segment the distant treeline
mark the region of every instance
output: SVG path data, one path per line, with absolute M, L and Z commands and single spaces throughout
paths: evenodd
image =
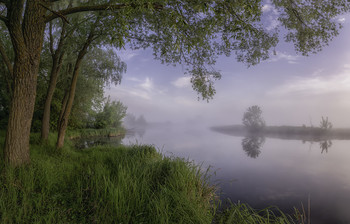
M 262 129 L 256 131 L 252 131 L 245 126 L 241 125 L 230 125 L 228 126 L 219 126 L 211 127 L 211 130 L 230 135 L 237 136 L 244 136 L 255 135 L 268 137 L 272 138 L 289 139 L 312 141 L 329 140 L 336 139 L 340 140 L 341 139 L 347 140 L 350 139 L 350 129 L 347 128 L 325 129 L 317 127 L 295 126 L 266 126 Z

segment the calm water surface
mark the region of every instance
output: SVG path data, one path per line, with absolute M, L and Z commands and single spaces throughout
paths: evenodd
M 169 126 L 164 128 L 151 128 L 138 134 L 128 135 L 121 141 L 125 144 L 151 144 L 167 155 L 173 155 L 188 158 L 198 163 L 203 163 L 204 167 L 212 166 L 216 173 L 215 179 L 221 183 L 222 199 L 229 198 L 234 202 L 240 201 L 249 203 L 253 208 L 264 208 L 271 205 L 275 205 L 287 212 L 291 212 L 294 207 L 301 208 L 301 202 L 306 209 L 309 196 L 311 203 L 311 223 L 350 223 L 350 141 L 340 140 L 329 142 L 305 142 L 294 140 L 290 140 L 236 137 L 215 132 L 206 127 Z

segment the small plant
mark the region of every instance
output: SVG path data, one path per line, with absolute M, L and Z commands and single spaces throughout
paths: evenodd
M 328 119 L 328 117 L 324 118 L 322 115 L 322 120 L 320 122 L 320 128 L 325 130 L 329 130 L 332 129 L 333 125 Z

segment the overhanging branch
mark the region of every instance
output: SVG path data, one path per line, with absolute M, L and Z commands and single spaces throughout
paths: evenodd
M 58 12 L 57 12 L 53 10 L 52 10 L 44 5 L 40 3 L 39 3 L 41 6 L 50 11 L 50 12 L 58 17 L 63 18 L 61 19 L 69 24 L 69 22 L 66 17 Z
M 127 6 L 127 4 L 121 4 L 115 5 L 103 4 L 105 5 L 86 6 L 81 6 L 70 8 L 64 10 L 58 11 L 47 16 L 46 17 L 45 22 L 48 22 L 54 19 L 60 17 L 57 15 L 61 15 L 63 16 L 80 12 L 92 11 L 90 12 L 96 11 L 115 10 L 121 9 Z
M 84 12 L 105 11 L 113 11 L 122 9 L 126 7 L 131 7 L 135 8 L 140 5 L 138 5 L 131 3 L 124 3 L 120 4 L 116 4 L 112 5 L 110 4 L 106 4 L 90 6 L 81 6 L 70 8 L 66 8 L 68 9 L 58 11 L 54 13 L 52 13 L 45 18 L 45 22 L 48 22 L 59 17 L 63 16 L 80 12 Z M 163 5 L 154 3 L 152 6 L 153 8 L 158 10 L 163 8 Z M 145 7 L 150 7 L 146 4 L 144 4 Z

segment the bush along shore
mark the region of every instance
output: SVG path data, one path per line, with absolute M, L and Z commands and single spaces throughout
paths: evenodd
M 243 204 L 232 204 L 226 209 L 219 210 L 220 201 L 215 193 L 216 188 L 209 183 L 207 174 L 193 163 L 180 158 L 163 156 L 153 146 L 141 145 L 112 147 L 108 146 L 100 146 L 83 150 L 75 150 L 69 140 L 63 149 L 57 151 L 54 146 L 55 138 L 53 134 L 45 145 L 31 143 L 31 163 L 25 167 L 13 168 L 6 166 L 2 163 L 0 167 L 0 223 L 187 223 L 295 223 L 292 219 L 277 210 L 278 215 L 274 214 L 273 209 L 265 209 L 261 211 L 256 211 Z M 3 147 L 4 139 L 3 136 L 0 140 L 0 146 Z

